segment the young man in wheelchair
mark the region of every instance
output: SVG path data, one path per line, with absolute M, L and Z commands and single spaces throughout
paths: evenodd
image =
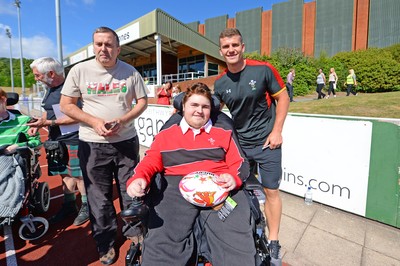
M 160 132 L 156 137 L 146 155 L 135 169 L 134 174 L 127 184 L 127 192 L 132 197 L 142 197 L 147 194 L 146 201 L 150 206 L 150 210 L 147 227 L 148 231 L 144 239 L 142 254 L 142 265 L 188 265 L 195 262 L 197 250 L 195 236 L 193 231 L 196 220 L 202 224 L 202 232 L 210 249 L 209 259 L 214 266 L 223 265 L 255 265 L 255 247 L 251 222 L 251 212 L 247 198 L 241 188 L 244 179 L 248 176 L 249 166 L 232 137 L 232 132 L 213 125 L 210 119 L 211 110 L 213 105 L 210 89 L 204 84 L 198 83 L 187 90 L 183 98 L 183 117 L 180 122 Z M 223 187 L 230 192 L 230 196 L 238 205 L 228 214 L 225 220 L 220 219 L 218 213 L 221 206 L 210 208 L 197 207 L 185 200 L 179 192 L 178 185 L 182 178 L 193 171 L 205 171 L 215 173 L 218 177 L 218 182 L 223 183 Z M 148 191 L 153 175 L 158 172 L 163 173 L 162 184 L 159 190 L 152 189 Z

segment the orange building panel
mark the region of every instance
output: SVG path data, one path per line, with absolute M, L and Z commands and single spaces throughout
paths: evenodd
M 205 35 L 205 24 L 199 24 L 198 28 L 198 32 L 203 35 Z
M 235 18 L 228 18 L 227 23 L 227 28 L 235 28 L 236 26 L 236 22 Z
M 303 5 L 303 14 L 302 45 L 302 50 L 305 55 L 310 56 L 314 56 L 315 34 L 316 12 L 316 2 L 308 2 Z
M 261 55 L 269 55 L 271 54 L 272 44 L 272 10 L 267 10 L 269 11 L 262 12 L 261 33 Z
M 368 0 L 355 0 L 354 3 L 354 7 L 355 12 L 354 17 L 355 17 L 354 42 L 353 50 L 367 49 L 368 39 L 368 27 L 369 13 L 369 9 L 370 1 Z

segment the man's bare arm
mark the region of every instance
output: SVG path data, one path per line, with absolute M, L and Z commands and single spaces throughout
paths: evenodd
M 77 121 L 88 124 L 92 127 L 97 123 L 103 120 L 88 114 L 83 111 L 77 106 L 78 100 L 80 98 L 63 95 L 61 96 L 60 105 L 60 110 L 69 117 L 76 121 Z
M 119 119 L 122 124 L 125 124 L 138 117 L 144 112 L 147 107 L 148 101 L 146 97 L 138 99 L 137 100 L 135 105 L 132 109 L 132 110 L 127 113 Z
M 285 90 L 283 91 L 282 92 L 278 94 L 273 96 L 273 98 L 277 101 L 275 122 L 272 130 L 267 139 L 265 144 L 263 145 L 265 146 L 269 145 L 270 149 L 274 149 L 282 145 L 283 140 L 282 137 L 282 132 L 285 120 L 288 112 L 289 106 L 289 99 L 288 95 Z

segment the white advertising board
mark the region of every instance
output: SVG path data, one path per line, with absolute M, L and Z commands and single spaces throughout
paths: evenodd
M 303 197 L 308 186 L 313 187 L 313 200 L 331 206 L 360 215 L 365 216 L 368 183 L 372 130 L 372 122 L 316 117 L 307 117 L 288 115 L 286 119 L 283 131 L 282 164 L 283 173 L 280 190 Z M 146 110 L 135 122 L 136 127 L 141 145 L 149 147 L 154 137 L 174 111 L 171 106 L 164 106 L 150 105 Z
M 159 132 L 161 128 L 168 119 L 172 115 L 174 108 L 171 106 L 149 105 L 145 111 L 141 114 L 139 118 L 135 119 L 135 126 L 138 134 L 140 145 L 147 146 L 145 147 L 150 147 L 151 144 L 155 135 Z
M 354 213 L 365 216 L 369 171 L 372 130 L 372 122 L 364 121 L 356 121 L 311 117 L 301 117 L 288 115 L 283 130 L 283 137 L 284 141 L 282 161 L 283 173 L 280 189 L 303 197 L 308 186 L 313 187 L 313 200 Z

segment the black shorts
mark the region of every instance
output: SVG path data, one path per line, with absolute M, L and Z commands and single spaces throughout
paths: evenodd
M 262 149 L 263 145 L 262 145 L 251 148 L 242 148 L 245 154 L 251 165 L 258 164 L 258 174 L 260 179 L 263 186 L 269 189 L 278 189 L 282 178 L 282 152 L 281 148 L 274 149 L 272 150 L 268 148 Z

